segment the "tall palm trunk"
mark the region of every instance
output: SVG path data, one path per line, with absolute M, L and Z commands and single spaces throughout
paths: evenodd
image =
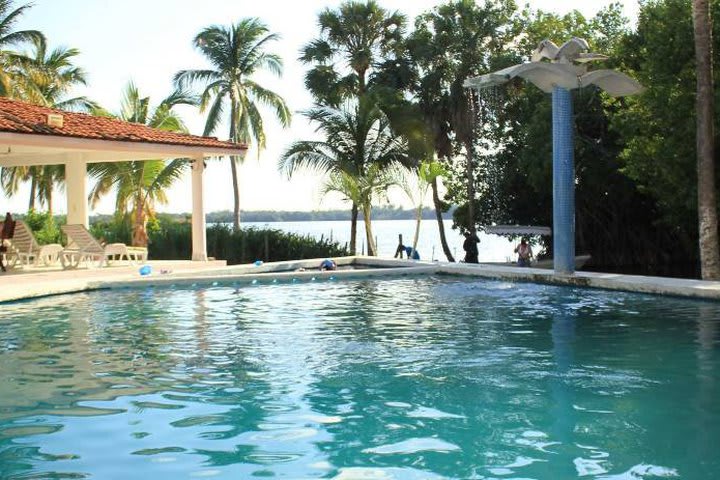
M 138 192 L 134 201 L 135 207 L 135 216 L 133 224 L 133 231 L 132 246 L 147 247 L 148 239 L 146 229 L 146 225 L 145 206 L 143 200 L 143 196 L 142 192 Z
M 237 166 L 237 161 L 235 156 L 231 156 L 230 159 L 231 171 L 233 187 L 234 204 L 233 223 L 233 231 L 237 232 L 240 228 L 240 203 L 239 186 Z
M 34 171 L 31 171 L 31 179 L 30 192 L 28 208 L 31 212 L 35 210 L 35 203 L 37 195 L 37 191 L 38 187 L 37 183 L 37 179 Z
M 234 202 L 233 221 L 233 231 L 236 232 L 240 230 L 240 200 L 238 176 L 237 165 L 237 161 L 235 156 L 230 156 L 231 175 L 232 177 Z M 238 103 L 231 93 L 231 108 L 230 115 L 231 119 L 230 124 L 230 140 L 236 142 L 240 139 L 237 130 L 237 119 L 239 118 Z
M 463 143 L 466 151 L 466 174 L 467 186 L 468 208 L 467 207 L 468 222 L 467 226 L 473 236 L 476 232 L 475 210 L 474 205 L 475 197 L 474 174 L 473 146 L 471 137 L 466 137 Z
M 358 214 L 359 213 L 358 206 L 353 202 L 351 209 L 351 225 L 350 248 L 350 255 L 356 255 L 357 224 Z
M 445 233 L 444 222 L 442 217 L 443 209 L 444 208 L 439 197 L 438 188 L 438 183 L 436 178 L 434 178 L 431 183 L 433 202 L 435 208 L 436 220 L 437 220 L 441 244 L 444 254 L 449 262 L 455 262 L 454 258 L 450 250 Z
M 52 220 L 53 216 L 53 187 L 52 183 L 48 186 L 47 193 L 47 199 L 48 215 L 51 220 Z
M 714 101 L 712 59 L 712 23 L 708 0 L 693 0 L 692 4 L 696 62 L 697 87 L 696 104 L 697 126 L 696 138 L 697 150 L 699 243 L 701 266 L 701 277 L 705 280 L 720 280 L 720 256 L 718 236 L 717 202 L 716 197 L 714 155 L 714 113 L 713 105 Z
M 476 233 L 475 208 L 474 162 L 473 145 L 475 115 L 473 109 L 473 99 L 467 96 L 465 92 L 461 91 L 457 96 L 455 108 L 453 128 L 457 138 L 463 146 L 466 156 L 465 174 L 466 178 L 467 210 L 466 228 L 474 235 Z
M 416 211 L 416 224 L 412 247 L 413 251 L 416 251 L 419 238 L 421 224 L 423 207 L 421 202 Z
M 146 247 L 148 242 L 146 230 L 145 205 L 145 200 L 146 198 L 141 184 L 142 180 L 136 185 L 133 204 L 135 209 L 134 214 L 134 219 L 132 229 L 132 246 Z M 139 169 L 139 176 L 141 180 L 144 176 L 146 163 L 141 161 L 138 165 Z
M 372 233 L 371 216 L 371 204 L 363 205 L 363 210 L 364 222 L 366 234 L 366 239 L 368 247 L 368 256 L 377 256 L 377 250 L 375 245 L 374 238 Z

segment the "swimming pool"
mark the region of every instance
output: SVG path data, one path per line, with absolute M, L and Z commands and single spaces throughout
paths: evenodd
M 393 279 L 310 282 L 238 287 L 222 284 L 208 288 L 156 288 L 93 292 L 4 305 L 0 320 L 0 478 L 250 478 L 421 479 L 712 478 L 720 478 L 720 460 L 715 447 L 720 437 L 720 303 L 524 283 L 434 277 Z

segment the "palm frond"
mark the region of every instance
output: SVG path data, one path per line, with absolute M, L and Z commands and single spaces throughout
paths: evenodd
M 326 142 L 312 141 L 299 141 L 293 143 L 281 156 L 278 162 L 278 169 L 289 178 L 298 170 L 307 170 L 319 173 L 325 173 L 332 170 L 341 170 L 338 166 L 340 162 L 337 157 L 328 146 Z
M 188 89 L 176 88 L 173 92 L 160 102 L 160 105 L 164 105 L 170 108 L 179 105 L 183 105 L 198 106 L 199 102 L 199 97 Z
M 224 109 L 224 97 L 220 95 L 217 95 L 208 113 L 203 133 L 204 137 L 210 135 L 214 132 L 221 121 Z
M 33 30 L 25 30 L 23 31 L 16 31 L 8 34 L 4 36 L 0 37 L 0 45 L 15 45 L 24 43 L 28 43 L 32 42 L 37 39 L 44 38 L 43 34 L 39 31 Z
M 63 100 L 55 104 L 54 107 L 61 110 L 90 113 L 96 111 L 101 108 L 98 103 L 83 96 Z
M 282 97 L 273 91 L 269 90 L 250 80 L 245 82 L 246 87 L 259 102 L 274 109 L 276 118 L 278 119 L 283 127 L 289 127 L 291 120 L 291 113 L 287 105 Z
M 185 158 L 179 158 L 166 163 L 164 162 L 161 170 L 155 175 L 147 189 L 147 196 L 156 198 L 160 203 L 164 203 L 161 199 L 163 192 L 172 186 L 176 182 L 182 178 L 182 176 L 189 166 L 189 161 Z
M 192 87 L 197 83 L 206 83 L 216 81 L 220 78 L 217 72 L 213 70 L 181 70 L 174 75 L 173 81 L 177 89 L 181 90 Z
M 299 60 L 304 63 L 315 63 L 324 64 L 334 56 L 336 52 L 330 43 L 322 39 L 316 39 L 301 48 L 301 53 Z
M 258 156 L 261 149 L 264 149 L 266 144 L 266 138 L 263 125 L 263 120 L 262 116 L 254 103 L 248 102 L 245 107 L 243 117 L 241 117 L 240 128 L 240 133 L 237 139 L 248 144 L 252 138 L 256 141 L 258 148 Z
M 131 80 L 126 86 L 121 103 L 121 110 L 119 116 L 121 119 L 125 121 L 144 124 L 148 116 L 149 97 L 141 97 L 140 93 L 136 85 Z

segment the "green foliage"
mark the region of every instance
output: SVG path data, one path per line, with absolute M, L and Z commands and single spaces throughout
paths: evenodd
M 161 227 L 148 230 L 149 237 L 148 252 L 149 258 L 159 260 L 171 260 L 190 259 L 192 254 L 192 243 L 191 222 L 169 222 L 160 220 Z M 208 251 L 208 255 L 217 258 L 224 258 L 218 257 Z
M 0 96 L 12 96 L 17 92 L 18 84 L 18 80 L 13 73 L 13 69 L 17 64 L 27 60 L 27 58 L 7 49 L 13 47 L 19 44 L 37 41 L 43 41 L 44 37 L 41 32 L 33 30 L 15 30 L 15 27 L 24 13 L 33 5 L 29 3 L 21 5 L 17 8 L 13 8 L 13 0 L 0 0 Z
M 283 66 L 282 60 L 277 54 L 266 52 L 266 45 L 279 39 L 279 34 L 270 33 L 266 25 L 257 18 L 246 18 L 228 27 L 215 25 L 203 29 L 194 39 L 194 45 L 211 63 L 213 70 L 182 70 L 175 75 L 175 82 L 179 89 L 201 84 L 204 89 L 201 95 L 200 107 L 202 111 L 209 108 L 204 135 L 209 135 L 214 132 L 219 123 L 224 112 L 228 114 L 230 122 L 230 140 L 240 143 L 254 140 L 261 150 L 265 145 L 265 136 L 262 119 L 257 106 L 262 105 L 271 108 L 283 126 L 289 126 L 291 114 L 282 97 L 256 83 L 252 77 L 264 71 L 281 77 Z M 231 107 L 226 111 L 224 107 L 228 101 Z
M 289 176 L 302 169 L 330 174 L 325 191 L 339 191 L 352 203 L 353 213 L 361 206 L 365 216 L 369 219 L 373 197 L 377 198 L 380 190 L 387 191 L 388 182 L 382 181 L 383 171 L 393 166 L 410 164 L 406 140 L 392 129 L 389 118 L 381 108 L 373 94 L 367 93 L 358 98 L 357 102 L 346 102 L 341 108 L 327 107 L 317 107 L 305 113 L 308 118 L 318 124 L 317 131 L 324 135 L 324 141 L 295 141 L 282 155 L 277 167 Z M 355 250 L 355 218 L 351 218 L 351 251 Z M 367 227 L 368 245 L 372 244 L 370 231 Z M 369 249 L 371 256 L 375 250 Z
M 323 173 L 345 173 L 356 176 L 363 176 L 373 165 L 383 168 L 398 164 L 407 163 L 407 146 L 405 141 L 392 130 L 388 116 L 381 110 L 376 97 L 366 93 L 355 102 L 348 102 L 340 108 L 326 107 L 318 107 L 303 113 L 307 118 L 317 124 L 317 131 L 322 133 L 325 138 L 321 141 L 299 141 L 292 144 L 283 154 L 278 164 L 278 169 L 289 177 L 299 170 L 308 170 Z
M 284 232 L 278 229 L 245 228 L 235 232 L 227 225 L 215 224 L 207 228 L 208 255 L 215 258 L 227 260 L 229 264 L 249 263 L 259 259 L 265 261 L 279 261 L 312 258 L 345 256 L 349 254 L 346 246 L 342 246 L 325 238 L 317 239 L 313 237 Z M 148 223 L 149 245 L 149 258 L 153 260 L 186 260 L 191 258 L 192 250 L 192 240 L 191 225 L 189 217 L 179 221 L 172 215 L 162 214 Z M 132 235 L 132 222 L 129 215 L 98 219 L 90 225 L 90 233 L 102 243 L 128 243 Z M 52 218 L 48 212 L 37 212 L 32 210 L 25 215 L 17 217 L 24 220 L 31 229 L 40 244 L 63 243 L 59 225 L 65 223 L 64 217 Z
M 121 216 L 115 216 L 108 220 L 92 222 L 89 229 L 92 235 L 102 243 L 121 243 L 130 244 L 132 236 L 132 224 L 130 216 L 126 214 Z
M 21 217 L 34 233 L 36 240 L 41 244 L 60 243 L 61 232 L 55 219 L 49 212 L 40 212 L 33 210 L 29 210 L 26 215 Z
M 618 46 L 617 55 L 622 61 L 623 68 L 632 72 L 648 89 L 641 95 L 628 99 L 624 108 L 610 112 L 611 128 L 622 137 L 623 143 L 620 157 L 622 172 L 636 183 L 638 190 L 651 200 L 655 207 L 648 212 L 655 226 L 666 236 L 671 236 L 675 241 L 669 245 L 661 244 L 657 249 L 670 259 L 682 259 L 687 266 L 685 272 L 696 275 L 698 257 L 697 170 L 695 95 L 696 84 L 692 5 L 690 0 L 653 0 L 642 4 L 636 31 L 627 35 Z M 715 105 L 720 101 L 720 58 L 714 54 L 714 79 Z M 716 52 L 720 51 L 720 23 L 715 20 L 712 49 Z M 710 0 L 712 15 L 717 19 L 720 14 L 720 0 Z M 715 149 L 715 164 L 720 160 L 720 150 Z M 715 124 L 719 122 L 720 111 L 715 109 Z M 718 144 L 720 137 L 716 129 L 714 143 Z
M 576 187 L 576 247 L 578 253 L 591 253 L 595 267 L 603 270 L 663 274 L 673 272 L 684 274 L 692 273 L 695 258 L 692 238 L 687 227 L 670 226 L 658 223 L 664 205 L 645 188 L 638 188 L 639 176 L 627 177 L 629 165 L 620 152 L 634 141 L 632 137 L 658 124 L 672 137 L 666 121 L 654 113 L 646 116 L 632 128 L 618 127 L 617 120 L 629 118 L 635 104 L 643 98 L 613 99 L 596 89 L 574 90 Z M 475 154 L 477 165 L 474 177 L 477 188 L 475 221 L 480 225 L 499 224 L 552 225 L 552 134 L 550 97 L 527 82 L 515 81 L 480 95 L 480 122 L 476 131 Z M 527 57 L 540 40 L 549 38 L 562 42 L 575 35 L 585 37 L 594 50 L 613 56 L 618 68 L 640 78 L 652 90 L 652 82 L 624 64 L 633 58 L 622 53 L 628 50 L 625 26 L 616 6 L 611 6 L 589 20 L 576 13 L 560 16 L 544 13 L 523 12 L 527 35 L 515 50 L 518 57 Z M 466 229 L 467 199 L 462 168 L 455 166 L 447 195 L 459 206 L 454 215 L 456 224 Z M 666 191 L 671 186 L 665 183 L 663 197 L 686 196 L 687 187 L 683 193 Z M 668 166 L 658 166 L 656 157 L 644 164 L 657 170 Z M 685 81 L 684 89 L 691 97 L 695 83 Z M 693 142 L 694 135 L 683 129 L 687 141 Z M 686 107 L 680 107 L 686 117 L 692 116 Z M 543 246 L 551 252 L 551 242 Z M 682 182 L 690 175 L 685 173 Z
M 229 125 L 229 140 L 238 143 L 256 142 L 259 155 L 266 142 L 263 116 L 259 106 L 270 108 L 283 127 L 290 126 L 291 113 L 283 97 L 254 81 L 256 76 L 265 72 L 282 76 L 283 64 L 281 57 L 266 50 L 269 43 L 280 39 L 278 34 L 270 33 L 267 26 L 257 18 L 246 18 L 228 27 L 215 25 L 203 29 L 194 39 L 194 45 L 206 58 L 211 65 L 211 69 L 197 70 L 184 70 L 177 72 L 174 78 L 175 84 L 181 88 L 199 86 L 203 88 L 200 98 L 200 110 L 208 112 L 203 135 L 211 135 L 217 128 L 226 114 Z M 237 157 L 231 155 L 229 159 L 232 173 L 234 204 L 234 215 L 233 226 L 235 230 L 239 229 L 240 213 L 239 186 L 237 180 Z
M 516 59 L 508 47 L 516 41 L 520 34 L 519 24 L 513 21 L 516 13 L 515 1 L 509 0 L 486 1 L 482 4 L 467 0 L 454 0 L 445 2 L 417 18 L 414 32 L 407 39 L 407 57 L 416 70 L 408 87 L 415 93 L 425 121 L 430 128 L 434 150 L 440 160 L 446 163 L 448 170 L 455 172 L 452 179 L 456 184 L 449 198 L 453 203 L 460 204 L 461 196 L 473 198 L 480 187 L 473 177 L 477 164 L 476 154 L 474 150 L 473 127 L 475 120 L 470 91 L 462 86 L 467 79 L 506 66 Z M 467 216 L 464 225 L 474 231 L 471 209 L 472 203 L 465 201 Z M 461 193 L 460 186 L 464 180 L 466 193 Z M 443 206 L 436 201 L 436 208 Z M 452 196 L 453 191 L 460 197 Z
M 17 58 L 12 70 L 16 85 L 16 97 L 27 102 L 52 108 L 71 111 L 89 111 L 98 107 L 96 103 L 83 96 L 75 97 L 67 97 L 72 90 L 80 85 L 87 85 L 86 72 L 74 64 L 74 58 L 80 54 L 79 50 L 74 48 L 58 47 L 50 51 L 44 37 L 33 38 L 33 51 Z
M 189 164 L 186 159 L 180 158 L 171 160 L 155 160 L 95 163 L 89 165 L 88 170 L 89 175 L 97 180 L 90 193 L 91 206 L 96 205 L 105 195 L 114 190 L 116 195 L 115 209 L 117 215 L 125 215 L 131 213 L 134 220 L 132 228 L 132 237 L 126 243 L 136 246 L 146 246 L 147 240 L 146 224 L 148 219 L 154 218 L 155 204 L 167 204 L 166 191 L 179 180 Z M 120 112 L 115 116 L 124 121 L 142 124 L 161 130 L 175 132 L 188 132 L 180 117 L 173 109 L 179 105 L 197 105 L 197 98 L 183 90 L 177 89 L 159 103 L 154 109 L 150 109 L 150 98 L 141 95 L 138 88 L 131 81 L 125 88 Z
M 297 168 L 364 174 L 369 153 L 392 151 L 387 145 L 369 147 L 368 138 L 341 136 L 336 128 L 343 120 L 339 106 L 348 99 L 372 94 L 375 105 L 366 112 L 382 112 L 384 125 L 405 142 L 406 156 L 417 162 L 438 158 L 448 171 L 446 203 L 434 198 L 436 207 L 455 203 L 455 222 L 462 230 L 490 223 L 552 224 L 552 139 L 550 97 L 519 79 L 480 96 L 474 105 L 462 85 L 464 79 L 525 61 L 540 40 L 549 38 L 561 43 L 573 36 L 587 38 L 593 50 L 611 57 L 601 68 L 616 68 L 638 79 L 647 89 L 642 95 L 617 100 L 591 88 L 575 91 L 576 228 L 578 253 L 591 253 L 596 268 L 649 273 L 691 273 L 697 258 L 697 185 L 695 131 L 695 69 L 691 0 L 647 0 L 642 2 L 636 31 L 630 31 L 618 5 L 613 3 L 588 19 L 576 11 L 563 15 L 518 8 L 513 0 L 449 0 L 418 17 L 414 30 L 406 38 L 403 14 L 388 12 L 373 1 L 348 1 L 319 13 L 320 35 L 302 48 L 301 60 L 312 67 L 304 80 L 319 104 L 308 116 L 320 124 L 328 142 L 298 142 L 286 153 L 281 168 L 289 174 Z M 282 59 L 265 48 L 279 37 L 257 19 L 245 19 L 230 27 L 210 26 L 196 36 L 195 45 L 210 63 L 210 69 L 181 71 L 175 77 L 177 86 L 202 86 L 201 105 L 208 112 L 205 133 L 210 134 L 227 118 L 232 140 L 266 143 L 259 105 L 269 106 L 284 126 L 291 118 L 283 99 L 250 79 L 259 72 L 281 73 Z M 62 102 L 70 84 L 84 83 L 83 72 L 72 64 L 76 49 L 48 50 L 40 32 L 13 30 L 28 4 L 13 10 L 11 0 L 0 0 L 0 94 L 52 99 L 59 105 L 83 104 L 83 100 Z M 190 258 L 190 221 L 170 217 L 153 220 L 153 203 L 164 201 L 164 191 L 185 166 L 180 159 L 175 164 L 149 163 L 111 172 L 107 163 L 97 190 L 119 187 L 118 208 L 125 213 L 135 203 L 147 209 L 151 256 L 158 258 Z M 234 233 L 221 225 L 208 229 L 209 254 L 236 263 L 264 259 L 266 237 L 272 259 L 331 255 L 332 245 L 315 246 L 311 240 L 252 230 Z M 3 168 L 0 184 L 9 195 L 23 182 L 31 181 L 32 200 L 52 207 L 53 187 L 63 182 L 63 167 Z M 182 124 L 168 107 L 149 112 L 147 100 L 134 91 L 123 107 L 125 119 L 181 130 Z M 132 242 L 132 217 L 123 216 L 92 224 L 93 234 L 107 241 Z M 25 217 L 42 243 L 58 241 L 59 233 L 51 215 L 32 211 Z M 288 217 L 266 211 L 264 217 L 247 216 L 253 221 L 297 220 L 297 212 Z M 235 216 L 210 215 L 210 222 L 238 222 L 239 203 L 237 190 Z M 716 103 L 720 103 L 720 56 L 714 55 Z M 36 46 L 31 55 L 22 55 L 7 48 L 27 43 Z M 714 22 L 714 52 L 720 51 L 720 22 Z M 347 130 L 357 135 L 371 131 L 357 122 Z M 302 212 L 304 218 L 335 219 L 341 217 Z M 720 18 L 720 0 L 710 0 L 714 18 Z M 399 218 L 400 213 L 378 211 L 375 218 Z M 359 146 L 351 153 L 341 151 L 351 139 Z M 184 94 L 180 91 L 170 97 L 176 104 Z
M 636 77 L 648 88 L 644 94 L 629 100 L 626 108 L 613 115 L 612 126 L 624 136 L 626 144 L 622 152 L 623 172 L 637 182 L 639 188 L 657 201 L 660 207 L 660 221 L 669 228 L 680 228 L 695 238 L 697 234 L 697 189 L 695 121 L 695 61 L 690 0 L 658 0 L 645 3 L 641 10 L 637 30 L 624 40 L 621 51 L 625 58 L 627 67 L 633 70 Z M 715 105 L 720 104 L 720 58 L 715 54 Z M 713 51 L 720 52 L 720 22 L 715 21 Z M 711 1 L 714 18 L 720 18 L 720 0 Z M 716 129 L 715 144 L 720 141 L 720 132 Z M 716 149 L 716 162 L 720 160 L 720 149 Z M 716 125 L 720 114 L 720 109 L 716 109 Z
M 234 232 L 229 226 L 216 224 L 207 228 L 207 237 L 208 255 L 215 258 L 227 260 L 228 264 L 252 263 L 256 260 L 271 261 L 278 261 L 314 258 L 343 256 L 348 255 L 347 249 L 324 238 L 317 240 L 313 237 L 284 232 L 276 229 L 245 228 Z M 187 223 L 163 224 L 162 230 L 150 231 L 149 257 L 156 260 L 167 259 L 188 259 L 191 255 L 191 225 Z
M 318 16 L 320 36 L 302 47 L 300 61 L 312 65 L 305 78 L 305 85 L 320 105 L 338 106 L 345 100 L 362 96 L 368 89 L 368 76 L 385 60 L 396 57 L 405 31 L 406 17 L 398 12 L 390 12 L 382 8 L 375 0 L 359 1 L 344 1 L 337 9 L 325 8 Z

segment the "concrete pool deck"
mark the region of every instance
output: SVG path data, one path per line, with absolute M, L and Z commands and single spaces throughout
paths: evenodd
M 149 261 L 153 273 L 147 276 L 139 275 L 139 265 L 117 264 L 110 267 L 70 270 L 33 268 L 0 273 L 0 303 L 46 296 L 95 290 L 168 285 L 208 285 L 220 281 L 254 284 L 288 281 L 316 281 L 347 278 L 437 274 L 456 275 L 512 281 L 542 283 L 707 299 L 720 300 L 720 282 L 683 279 L 588 272 L 577 272 L 572 275 L 557 275 L 551 270 L 482 264 L 474 265 L 457 263 L 425 262 L 359 256 L 337 258 L 338 270 L 320 272 L 317 267 L 322 259 L 268 263 L 257 266 L 253 264 L 226 266 L 225 261 L 194 262 L 190 261 Z
M 136 280 L 146 278 L 139 275 L 139 265 L 132 265 L 125 262 L 114 262 L 111 266 L 99 268 L 84 268 L 63 270 L 59 267 L 10 269 L 6 272 L 0 273 L 0 302 L 14 301 L 59 294 L 74 293 L 105 288 L 105 283 L 112 282 L 132 282 Z M 153 275 L 160 275 L 160 271 L 170 271 L 169 275 L 187 275 L 208 270 L 215 270 L 227 266 L 225 261 L 194 262 L 189 261 L 150 261 Z

